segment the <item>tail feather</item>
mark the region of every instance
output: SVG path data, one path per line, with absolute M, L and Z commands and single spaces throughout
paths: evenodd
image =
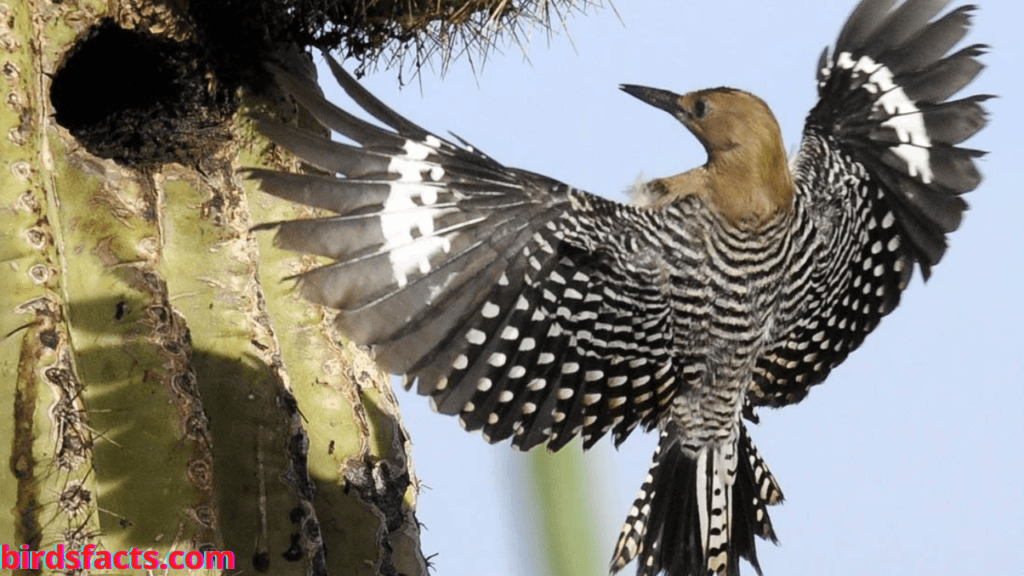
M 638 559 L 637 576 L 654 576 L 662 572 L 678 576 L 739 576 L 739 558 L 746 558 L 757 572 L 761 573 L 756 554 L 755 536 L 777 542 L 766 508 L 782 501 L 782 492 L 741 425 L 740 435 L 736 443 L 704 448 L 694 456 L 680 444 L 681 436 L 671 428 L 663 432 L 649 472 L 622 528 L 611 564 L 611 573 L 618 572 L 634 559 Z

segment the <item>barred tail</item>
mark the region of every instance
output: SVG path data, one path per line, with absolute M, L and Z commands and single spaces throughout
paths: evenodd
M 753 445 L 741 422 L 739 439 L 733 444 L 706 447 L 693 456 L 680 445 L 681 436 L 672 429 L 663 431 L 651 467 L 621 531 L 611 565 L 613 575 L 638 556 L 637 576 L 654 576 L 662 572 L 675 576 L 739 576 L 739 557 L 746 558 L 760 574 L 756 553 L 754 535 L 777 542 L 765 506 L 781 503 L 783 497 L 780 488 Z

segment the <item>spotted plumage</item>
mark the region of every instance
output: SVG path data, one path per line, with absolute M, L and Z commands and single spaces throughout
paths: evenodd
M 916 265 L 926 278 L 941 257 L 966 205 L 960 197 L 981 182 L 973 161 L 980 153 L 959 145 L 984 126 L 983 96 L 948 100 L 978 74 L 981 45 L 948 54 L 968 31 L 971 6 L 936 17 L 946 2 L 933 0 L 864 0 L 847 21 L 832 52 L 824 51 L 818 65 L 819 101 L 808 116 L 799 153 L 787 161 L 779 127 L 764 101 L 744 91 L 721 87 L 680 95 L 627 84 L 624 91 L 671 114 L 698 138 L 709 154 L 706 165 L 640 185 L 647 204 L 632 206 L 611 202 L 538 174 L 505 166 L 461 141 L 451 142 L 419 128 L 375 99 L 329 58 L 334 75 L 353 101 L 387 128 L 355 117 L 327 102 L 314 83 L 274 68 L 278 83 L 322 123 L 355 143 L 340 143 L 268 120 L 259 123 L 263 133 L 327 175 L 298 175 L 262 170 L 249 172 L 270 194 L 334 212 L 335 216 L 262 225 L 278 228 L 277 242 L 285 248 L 329 257 L 335 262 L 299 276 L 304 296 L 338 311 L 336 323 L 342 334 L 371 347 L 382 367 L 404 376 L 442 412 L 458 416 L 465 428 L 525 450 L 544 443 L 553 451 L 580 435 L 588 448 L 608 433 L 620 444 L 637 426 L 661 432 L 651 469 L 622 529 L 611 563 L 613 573 L 637 559 L 639 575 L 737 575 L 743 557 L 759 572 L 754 537 L 776 540 L 766 508 L 782 501 L 782 491 L 750 439 L 743 417 L 752 418 L 754 408 L 797 403 L 856 347 L 898 303 Z

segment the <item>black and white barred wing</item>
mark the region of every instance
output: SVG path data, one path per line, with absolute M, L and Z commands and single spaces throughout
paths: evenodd
M 833 54 L 822 52 L 818 75 L 819 101 L 808 117 L 802 147 L 794 162 L 799 201 L 808 212 L 812 226 L 823 241 L 820 252 L 799 271 L 789 303 L 794 321 L 770 352 L 759 360 L 750 398 L 754 404 L 779 406 L 799 401 L 857 346 L 897 304 L 916 263 L 925 279 L 946 250 L 946 235 L 958 228 L 966 204 L 960 195 L 977 187 L 981 178 L 973 160 L 983 153 L 959 145 L 983 127 L 986 115 L 980 104 L 990 96 L 977 95 L 955 100 L 949 98 L 971 82 L 983 66 L 976 60 L 986 47 L 976 44 L 946 55 L 967 33 L 973 8 L 967 5 L 936 19 L 947 0 L 909 0 L 894 8 L 892 0 L 866 0 L 858 6 L 839 35 Z
M 250 172 L 272 195 L 335 212 L 331 217 L 271 224 L 278 229 L 277 242 L 284 248 L 329 257 L 337 262 L 300 275 L 302 294 L 310 300 L 338 310 L 336 323 L 341 332 L 359 343 L 372 346 L 383 368 L 417 382 L 419 393 L 431 395 L 439 412 L 458 414 L 467 429 L 480 429 L 490 442 L 512 437 L 514 445 L 525 450 L 545 441 L 555 450 L 580 433 L 588 446 L 611 429 L 619 442 L 638 424 L 654 426 L 658 407 L 670 401 L 677 371 L 672 355 L 671 310 L 661 292 L 660 261 L 650 236 L 663 215 L 603 200 L 545 177 L 505 167 L 468 146 L 460 146 L 428 133 L 385 107 L 329 59 L 334 75 L 353 100 L 392 131 L 363 121 L 327 102 L 313 83 L 278 70 L 278 82 L 323 124 L 359 144 L 352 146 L 266 120 L 260 130 L 316 168 L 345 177 L 302 175 L 256 170 Z

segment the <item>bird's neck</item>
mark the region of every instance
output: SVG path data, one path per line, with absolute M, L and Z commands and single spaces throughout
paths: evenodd
M 685 196 L 698 195 L 727 219 L 735 224 L 757 225 L 771 219 L 781 212 L 791 209 L 795 189 L 785 153 L 780 145 L 760 146 L 737 147 L 709 152 L 709 161 L 704 165 L 674 176 L 660 179 L 652 183 L 653 187 L 664 190 L 659 203 L 664 204 Z

